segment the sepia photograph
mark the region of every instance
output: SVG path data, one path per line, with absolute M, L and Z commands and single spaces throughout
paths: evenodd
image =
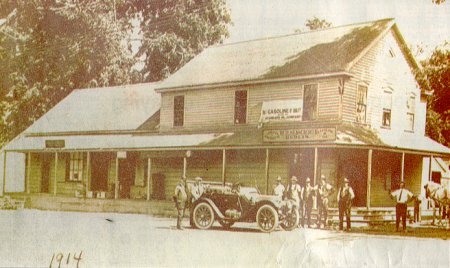
M 85 0 L 0 0 L 0 267 L 38 267 L 61 268 L 108 267 L 450 267 L 450 0 Z

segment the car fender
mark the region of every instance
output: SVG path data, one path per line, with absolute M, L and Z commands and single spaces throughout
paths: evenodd
M 194 207 L 199 203 L 205 202 L 209 204 L 213 209 L 217 217 L 222 219 L 225 218 L 224 216 L 218 208 L 211 199 L 207 198 L 199 198 L 195 203 Z

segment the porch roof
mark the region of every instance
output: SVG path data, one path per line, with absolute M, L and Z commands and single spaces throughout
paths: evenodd
M 298 146 L 341 147 L 358 147 L 378 149 L 415 151 L 430 154 L 450 155 L 450 149 L 425 136 L 419 137 L 410 132 L 393 138 L 388 136 L 384 137 L 369 129 L 350 124 L 341 124 L 336 127 L 336 139 L 328 141 L 304 141 L 285 143 L 263 142 L 263 129 L 257 129 L 256 127 L 248 128 L 242 131 L 210 133 L 180 134 L 163 135 L 159 134 L 132 134 L 86 135 L 44 136 L 20 136 L 2 149 L 9 151 L 44 151 L 59 150 L 63 151 L 80 150 L 86 151 L 141 150 L 161 150 L 194 149 L 249 148 L 265 148 Z M 64 147 L 59 149 L 46 148 L 47 140 L 64 140 Z

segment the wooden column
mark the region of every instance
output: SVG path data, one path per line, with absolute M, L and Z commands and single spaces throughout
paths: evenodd
M 7 160 L 7 153 L 6 151 L 2 152 L 4 153 L 4 157 L 3 170 L 3 183 L 2 196 L 4 196 L 6 192 L 6 172 L 7 174 L 6 170 L 7 164 L 6 166 Z
M 433 180 L 432 179 L 432 165 L 433 157 L 434 156 L 430 155 L 429 167 L 428 180 L 429 181 Z
M 401 161 L 401 182 L 404 182 L 404 166 L 405 158 L 405 154 L 403 151 Z
M 270 149 L 266 148 L 266 154 L 265 169 L 266 183 L 265 194 L 269 194 L 269 150 Z
M 183 177 L 186 178 L 187 164 L 187 159 L 186 155 L 183 159 Z
M 223 185 L 225 185 L 226 180 L 225 182 L 226 168 L 226 153 L 225 149 L 223 149 L 222 158 L 223 158 L 222 165 L 222 177 Z
M 371 149 L 369 149 L 368 154 L 368 162 L 367 181 L 367 188 L 366 201 L 366 205 L 367 209 L 370 209 L 371 191 L 371 187 L 372 171 L 372 164 L 373 150 Z
M 90 188 L 89 186 L 90 182 L 90 152 L 87 152 L 87 156 L 86 173 L 86 182 L 85 197 L 87 197 L 87 194 Z
M 318 164 L 318 149 L 316 146 L 314 149 L 314 166 L 313 183 L 313 187 L 315 187 L 317 182 L 317 178 Z M 314 200 L 313 207 L 315 209 L 317 209 L 317 200 L 316 196 L 314 196 Z
M 152 174 L 151 171 L 151 167 L 152 163 L 151 158 L 148 158 L 147 161 L 147 200 L 150 200 L 150 190 L 151 174 Z
M 27 162 L 26 183 L 25 187 L 26 189 L 26 193 L 29 194 L 30 192 L 30 186 L 31 162 L 31 154 L 29 151 L 27 154 Z
M 116 154 L 115 171 L 115 194 L 114 198 L 117 199 L 118 199 L 119 195 L 119 173 L 118 175 L 119 169 L 119 159 L 117 155 Z
M 57 191 L 57 177 L 58 161 L 58 152 L 55 152 L 55 156 L 54 173 L 54 195 L 56 195 Z

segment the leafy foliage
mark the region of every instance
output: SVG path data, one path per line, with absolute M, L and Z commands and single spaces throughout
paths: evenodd
M 421 84 L 427 88 L 433 90 L 433 93 L 429 100 L 428 104 L 427 121 L 427 126 L 426 130 L 428 135 L 432 138 L 450 147 L 450 43 L 445 43 L 445 44 L 435 49 L 430 58 L 422 62 L 423 67 L 423 71 L 419 74 L 418 79 Z
M 221 41 L 228 35 L 227 26 L 231 21 L 224 0 L 154 0 L 150 1 L 134 0 L 116 0 L 112 1 L 94 0 L 0 0 L 0 69 L 0 146 L 20 133 L 52 107 L 76 88 L 110 86 L 147 81 L 156 81 L 166 77 L 179 68 L 207 46 Z M 133 48 L 134 39 L 139 39 L 140 50 L 136 53 Z M 141 68 L 135 68 L 141 59 Z M 137 36 L 131 34 L 138 28 Z
M 324 29 L 332 27 L 332 23 L 325 20 L 326 19 L 321 19 L 315 16 L 314 17 L 306 20 L 305 25 L 307 29 L 308 32 L 308 30 L 310 31 Z M 303 30 L 298 28 L 294 30 L 296 33 L 300 33 L 304 31 Z

